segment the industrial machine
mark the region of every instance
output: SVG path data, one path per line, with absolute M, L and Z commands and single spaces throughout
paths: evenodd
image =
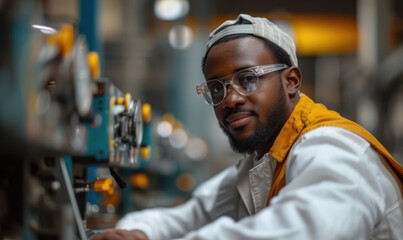
M 30 2 L 20 6 L 13 5 L 0 7 L 1 54 L 0 59 L 0 94 L 1 98 L 0 129 L 0 239 L 90 239 L 94 232 L 86 226 L 87 191 L 94 191 L 109 195 L 115 191 L 115 181 L 119 187 L 124 188 L 126 183 L 120 177 L 117 168 L 137 168 L 141 160 L 147 158 L 150 152 L 150 146 L 143 143 L 143 120 L 150 121 L 151 107 L 132 97 L 130 93 L 125 94 L 108 79 L 100 76 L 100 65 L 97 53 L 89 51 L 85 37 L 77 33 L 74 25 L 66 25 L 48 35 L 42 34 L 31 26 L 32 19 L 36 19 L 36 4 Z M 88 179 L 89 166 L 103 167 L 109 171 L 108 177 L 99 179 Z

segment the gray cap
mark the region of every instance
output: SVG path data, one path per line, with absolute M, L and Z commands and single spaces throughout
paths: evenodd
M 207 52 L 215 42 L 224 37 L 229 35 L 238 34 L 250 34 L 267 39 L 276 44 L 286 52 L 289 54 L 291 61 L 294 66 L 298 66 L 298 63 L 296 55 L 296 49 L 295 44 L 292 38 L 282 30 L 266 18 L 252 17 L 246 14 L 240 14 L 236 20 L 227 20 L 212 32 L 210 33 L 209 37 L 210 37 L 206 47 Z

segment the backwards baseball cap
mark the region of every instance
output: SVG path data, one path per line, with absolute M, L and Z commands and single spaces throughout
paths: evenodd
M 298 66 L 298 63 L 296 55 L 296 49 L 295 44 L 292 38 L 282 30 L 273 23 L 266 18 L 252 17 L 246 14 L 240 14 L 236 20 L 227 20 L 212 32 L 210 33 L 209 37 L 210 37 L 206 47 L 206 52 L 210 49 L 215 42 L 224 37 L 229 35 L 240 34 L 251 34 L 269 40 L 277 45 L 285 51 L 290 57 L 293 66 Z

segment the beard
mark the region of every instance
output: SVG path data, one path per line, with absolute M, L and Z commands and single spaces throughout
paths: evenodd
M 286 104 L 285 95 L 282 84 L 280 84 L 281 87 L 278 102 L 272 110 L 266 115 L 267 122 L 258 124 L 255 129 L 253 135 L 247 139 L 241 139 L 243 140 L 235 139 L 234 136 L 219 122 L 220 127 L 229 139 L 230 147 L 236 152 L 242 153 L 246 153 L 251 151 L 255 151 L 261 148 L 270 141 L 274 141 L 282 127 L 287 119 L 285 115 L 286 115 Z M 256 114 L 258 118 L 260 116 Z

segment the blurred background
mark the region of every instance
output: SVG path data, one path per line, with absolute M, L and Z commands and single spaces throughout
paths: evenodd
M 186 200 L 197 185 L 243 157 L 230 149 L 227 139 L 219 127 L 213 111 L 195 91 L 195 86 L 205 80 L 200 67 L 209 33 L 227 19 L 234 19 L 241 13 L 264 17 L 276 23 L 293 37 L 296 43 L 299 64 L 303 77 L 302 92 L 351 120 L 358 122 L 378 138 L 399 162 L 403 164 L 403 0 L 344 0 L 334 1 L 308 0 L 304 1 L 292 0 L 241 1 L 231 0 L 130 0 L 0 0 L 0 94 L 1 100 L 0 127 L 2 162 L 19 162 L 13 169 L 17 174 L 28 160 L 32 170 L 32 156 L 41 160 L 45 156 L 61 156 L 66 164 L 85 166 L 85 173 L 80 179 L 88 180 L 110 175 L 108 167 L 115 165 L 122 179 L 128 183 L 130 187 L 106 197 L 88 192 L 86 198 L 87 223 L 98 228 L 112 225 L 117 218 L 126 212 L 154 206 L 173 206 Z M 148 152 L 132 153 L 128 150 L 122 150 L 133 162 L 117 166 L 117 137 L 112 144 L 101 140 L 111 138 L 108 125 L 96 124 L 103 110 L 93 108 L 97 97 L 103 95 L 109 99 L 123 97 L 122 104 L 129 103 L 131 99 L 140 99 L 143 107 L 142 140 L 132 149 L 148 146 Z M 92 97 L 92 111 L 84 115 L 80 109 L 85 109 L 86 94 L 77 99 L 81 86 L 74 69 L 80 68 L 80 62 L 74 57 L 73 68 L 66 67 L 69 57 L 63 54 L 62 31 L 67 24 L 72 28 L 72 45 L 79 46 L 81 38 L 85 52 L 97 52 L 98 74 L 91 77 L 98 85 L 116 89 L 113 95 L 87 90 L 87 95 Z M 56 79 L 64 79 L 72 71 L 71 80 L 40 81 L 53 73 Z M 48 88 L 54 81 L 57 85 L 50 95 L 42 93 L 41 86 Z M 12 192 L 3 176 L 0 187 L 6 193 Z M 136 120 L 136 110 L 126 106 L 129 118 Z M 95 124 L 105 130 L 105 135 L 92 133 Z M 103 150 L 108 157 L 113 151 L 113 159 L 99 155 Z M 60 51 L 61 58 L 54 57 L 52 51 Z M 0 211 L 0 223 L 8 213 Z M 109 219 L 98 220 L 101 214 L 109 215 Z M 141 127 L 134 128 L 137 138 Z M 60 33 L 58 40 L 49 37 Z M 75 176 L 73 166 L 69 177 Z M 75 107 L 69 105 L 69 101 L 76 102 Z M 122 118 L 114 118 L 115 125 Z M 144 110 L 144 104 L 152 107 Z M 0 165 L 5 172 L 6 164 Z M 56 41 L 57 50 L 52 47 Z

